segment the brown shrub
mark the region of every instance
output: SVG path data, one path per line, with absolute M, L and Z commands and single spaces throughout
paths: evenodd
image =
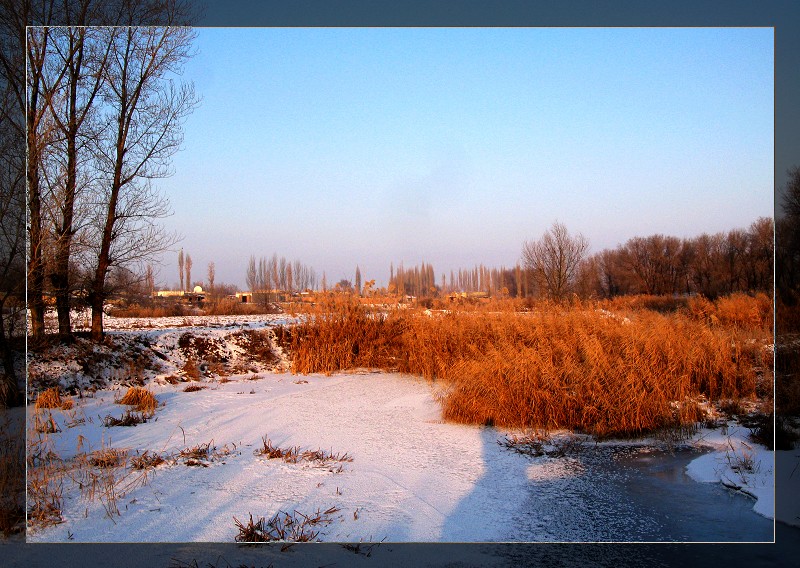
M 192 358 L 188 358 L 183 365 L 182 370 L 186 379 L 193 381 L 200 381 L 200 367 L 196 360 Z
M 251 303 L 244 303 L 233 300 L 226 299 L 206 305 L 204 311 L 204 315 L 246 315 L 269 314 L 281 313 L 281 309 L 276 305 L 271 303 L 265 306 L 263 304 Z
M 44 409 L 61 408 L 66 410 L 73 408 L 73 400 L 70 398 L 62 398 L 60 392 L 59 387 L 53 387 L 42 392 L 38 397 L 35 404 L 35 409 Z
M 154 413 L 158 405 L 157 399 L 149 390 L 139 387 L 131 387 L 121 399 L 117 403 L 132 406 L 139 412 L 151 414 Z
M 275 354 L 270 330 L 243 330 L 230 335 L 229 339 L 242 348 L 249 359 L 267 364 L 273 364 L 279 359 Z

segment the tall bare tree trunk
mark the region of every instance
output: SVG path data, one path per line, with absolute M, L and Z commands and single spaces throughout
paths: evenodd
M 48 35 L 48 31 L 46 27 L 42 32 L 41 43 L 36 44 L 32 41 L 28 51 L 28 103 L 26 115 L 27 139 L 27 167 L 26 176 L 28 196 L 29 222 L 28 301 L 31 317 L 31 334 L 34 341 L 42 340 L 45 333 L 44 316 L 45 312 L 44 293 L 45 274 L 43 252 L 42 208 L 39 172 L 41 143 L 39 128 L 39 121 L 41 117 L 41 68 Z
M 89 295 L 91 311 L 91 338 L 96 341 L 100 341 L 103 336 L 103 309 L 106 298 L 105 282 L 111 262 L 110 253 L 114 227 L 117 220 L 117 204 L 122 183 L 122 171 L 125 149 L 127 105 L 127 86 L 123 80 L 121 87 L 121 105 L 117 123 L 116 148 L 116 158 L 114 166 L 113 178 L 106 210 L 106 220 L 103 228 L 98 256 L 98 262 Z

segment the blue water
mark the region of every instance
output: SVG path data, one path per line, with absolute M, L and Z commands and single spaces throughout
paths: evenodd
M 670 452 L 653 448 L 642 449 L 623 446 L 601 446 L 585 450 L 576 457 L 559 458 L 568 474 L 553 478 L 532 480 L 524 497 L 524 505 L 515 523 L 519 530 L 511 540 L 548 542 L 772 542 L 774 533 L 773 521 L 753 512 L 753 498 L 728 490 L 719 484 L 695 482 L 685 474 L 685 466 L 703 452 L 687 449 Z

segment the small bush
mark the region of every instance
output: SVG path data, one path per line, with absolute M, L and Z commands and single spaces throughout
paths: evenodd
M 158 402 L 153 393 L 146 389 L 139 387 L 131 387 L 126 393 L 118 402 L 119 404 L 133 406 L 138 411 L 144 413 L 153 414 L 158 406 Z
M 183 389 L 183 392 L 195 392 L 206 389 L 208 387 L 204 385 L 191 384 L 193 385 L 189 385 Z
M 73 402 L 71 398 L 62 398 L 60 392 L 59 387 L 53 387 L 42 392 L 38 397 L 35 404 L 35 409 L 54 409 L 52 408 L 71 409 L 73 406 Z

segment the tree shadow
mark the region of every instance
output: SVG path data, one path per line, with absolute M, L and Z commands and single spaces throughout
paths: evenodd
M 499 432 L 492 427 L 482 427 L 479 433 L 479 438 L 482 445 L 481 463 L 476 463 L 475 467 L 481 467 L 483 471 L 470 492 L 458 504 L 447 517 L 443 525 L 440 540 L 444 542 L 493 542 L 513 540 L 515 519 L 519 509 L 519 501 L 525 497 L 524 493 L 527 482 L 526 471 L 528 463 L 519 456 L 502 449 L 498 443 Z

